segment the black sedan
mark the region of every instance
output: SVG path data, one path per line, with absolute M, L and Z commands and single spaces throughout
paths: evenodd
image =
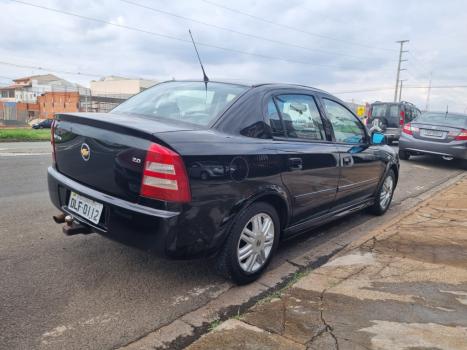
M 303 86 L 279 84 L 243 85 L 215 82 L 173 81 L 159 84 L 133 97 L 109 113 L 69 113 L 57 115 L 52 131 L 54 165 L 48 169 L 48 181 L 51 200 L 61 213 L 54 217 L 57 222 L 66 224 L 62 230 L 68 234 L 96 232 L 115 240 L 174 258 L 187 258 L 216 256 L 218 270 L 239 284 L 248 283 L 258 278 L 270 261 L 280 241 L 316 226 L 364 208 L 378 215 L 385 213 L 389 206 L 398 180 L 399 162 L 397 154 L 384 143 L 384 135 L 376 133 L 370 134 L 358 118 L 337 98 L 323 91 Z
M 46 119 L 32 125 L 33 130 L 34 129 L 43 129 L 45 128 L 50 129 L 52 125 L 53 121 L 53 119 Z

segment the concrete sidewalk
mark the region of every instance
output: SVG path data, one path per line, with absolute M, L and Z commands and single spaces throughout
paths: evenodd
M 467 176 L 454 185 L 437 193 L 429 199 L 376 231 L 370 233 L 323 266 L 311 272 L 290 287 L 258 303 L 244 314 L 224 322 L 189 346 L 189 350 L 208 349 L 419 349 L 467 349 Z

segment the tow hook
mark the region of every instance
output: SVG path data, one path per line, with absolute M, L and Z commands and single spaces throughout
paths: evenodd
M 92 233 L 92 232 L 89 226 L 82 224 L 78 222 L 70 215 L 64 215 L 63 222 L 65 222 L 65 224 L 62 229 L 64 234 L 68 236 L 79 234 L 88 234 Z

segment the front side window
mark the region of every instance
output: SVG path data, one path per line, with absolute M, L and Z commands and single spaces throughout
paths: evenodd
M 323 101 L 327 116 L 332 125 L 336 142 L 354 144 L 359 144 L 365 142 L 365 132 L 363 126 L 357 118 L 348 110 L 340 104 L 334 101 L 324 98 Z
M 217 118 L 220 113 L 231 103 L 230 102 L 249 88 L 245 86 L 210 82 L 206 85 L 202 82 L 169 82 L 156 85 L 131 98 L 112 110 L 112 113 L 121 113 L 138 114 L 150 117 L 175 120 L 205 126 Z
M 309 140 L 325 140 L 326 138 L 322 121 L 318 108 L 314 99 L 312 96 L 304 95 L 282 95 L 274 97 L 274 101 L 279 111 L 286 133 L 289 138 L 295 138 Z M 273 124 L 273 120 L 270 117 L 271 125 Z

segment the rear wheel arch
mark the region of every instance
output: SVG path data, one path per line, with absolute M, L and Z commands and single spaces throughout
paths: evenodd
M 281 230 L 287 227 L 291 213 L 291 207 L 288 200 L 288 194 L 283 189 L 277 188 L 272 188 L 270 189 L 253 195 L 239 203 L 236 204 L 232 209 L 229 215 L 234 221 L 236 216 L 242 211 L 254 203 L 260 202 L 264 202 L 273 206 L 277 213 L 279 217 Z
M 395 185 L 397 185 L 399 176 L 399 170 L 396 164 L 392 163 L 394 164 L 391 164 L 388 170 L 389 172 L 389 170 L 393 170 L 395 177 Z
M 261 196 L 253 201 L 252 203 L 259 202 L 264 202 L 269 204 L 273 206 L 277 213 L 279 217 L 281 231 L 286 227 L 289 220 L 289 212 L 290 214 L 289 206 L 285 199 L 279 194 L 270 193 Z

